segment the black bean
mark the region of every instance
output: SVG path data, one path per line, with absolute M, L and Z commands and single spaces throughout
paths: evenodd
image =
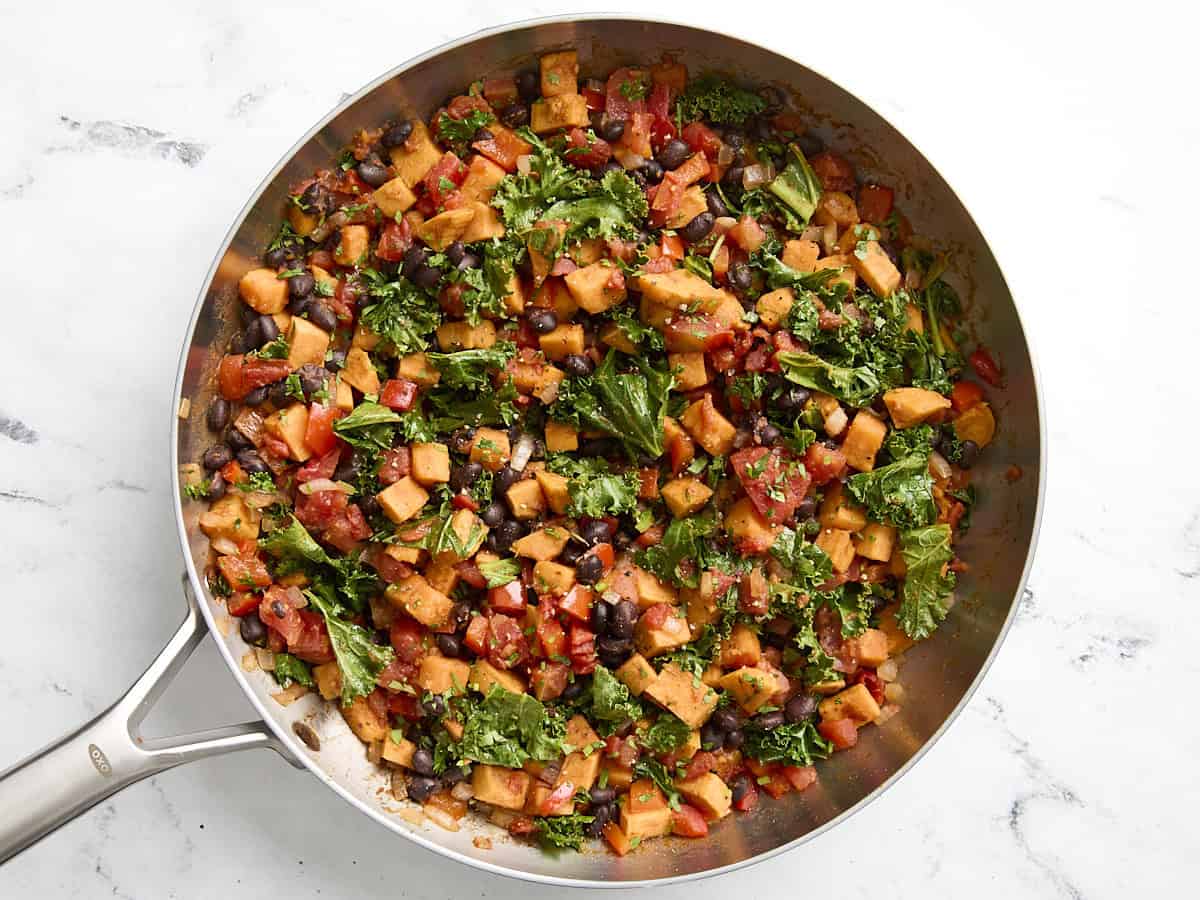
M 627 660 L 633 653 L 633 642 L 629 639 L 616 638 L 609 636 L 604 636 L 596 639 L 596 650 L 599 661 L 608 668 L 617 668 Z
M 556 314 L 552 309 L 538 308 L 532 308 L 526 315 L 527 321 L 534 332 L 540 334 L 546 334 L 552 331 L 556 328 L 558 323 Z
M 429 717 L 436 718 L 442 716 L 446 711 L 446 704 L 444 698 L 437 694 L 431 694 L 429 697 L 421 701 L 421 709 L 424 714 Z
M 457 265 L 456 268 L 461 271 L 465 271 L 477 268 L 482 264 L 480 258 L 476 253 L 468 252 L 463 257 Z
M 712 190 L 706 193 L 706 200 L 708 212 L 714 217 L 730 216 L 730 212 L 720 195 L 716 190 Z
M 345 365 L 347 355 L 345 350 L 337 349 L 329 352 L 328 357 L 325 362 L 325 368 L 331 372 L 336 372 L 341 370 Z
M 811 132 L 805 132 L 796 138 L 796 143 L 804 155 L 809 158 L 820 153 L 824 150 L 824 142 L 820 137 Z
M 774 136 L 772 127 L 769 121 L 765 119 L 760 118 L 754 120 L 751 124 L 750 129 L 751 135 L 760 141 L 770 141 Z
M 529 70 L 525 70 L 517 74 L 516 79 L 516 85 L 519 96 L 526 102 L 530 102 L 536 99 L 540 96 L 540 79 L 539 74 L 535 71 Z
M 612 803 L 616 796 L 615 789 L 608 787 L 597 787 L 592 787 L 589 793 L 589 800 L 593 807 L 602 807 Z
M 736 778 L 732 786 L 731 795 L 731 800 L 734 805 L 739 804 L 755 788 L 749 775 L 743 773 Z
M 607 522 L 601 519 L 592 519 L 580 529 L 580 535 L 589 545 L 593 545 L 604 542 L 608 542 L 612 538 L 613 532 L 612 526 Z
M 436 288 L 442 277 L 441 269 L 422 263 L 416 270 L 412 277 L 413 282 L 421 287 L 428 289 Z
M 296 373 L 299 379 L 304 397 L 308 400 L 325 388 L 329 372 L 322 366 L 311 363 L 307 363 L 299 368 Z
M 744 166 L 735 165 L 727 169 L 722 179 L 722 184 L 729 188 L 732 188 L 740 191 L 743 187 Z
M 449 483 L 452 490 L 458 492 L 468 488 L 475 483 L 482 474 L 483 468 L 478 462 L 470 461 L 462 465 L 457 466 L 452 470 Z
M 422 803 L 441 787 L 437 778 L 420 775 L 409 777 L 408 786 L 408 797 L 418 803 Z
M 559 560 L 563 565 L 574 566 L 586 551 L 584 547 L 572 542 L 567 544 L 559 555 Z
M 261 346 L 275 340 L 279 335 L 279 329 L 273 317 L 266 315 L 261 315 L 256 320 Z
M 336 205 L 336 201 L 329 191 L 318 182 L 314 182 L 305 189 L 300 198 L 300 206 L 307 212 L 317 214 L 321 213 L 328 214 L 333 212 Z
M 980 453 L 980 449 L 977 443 L 971 440 L 965 440 L 961 442 L 960 457 L 958 464 L 962 469 L 970 469 L 977 463 Z
M 526 534 L 526 527 L 516 520 L 506 519 L 488 534 L 488 539 L 493 545 L 492 549 L 498 552 L 505 552 L 511 549 L 512 544 Z
M 779 88 L 772 85 L 767 85 L 759 89 L 758 94 L 766 103 L 764 114 L 770 115 L 775 114 L 782 110 L 786 98 L 783 93 Z
M 678 168 L 691 156 L 691 149 L 687 143 L 677 138 L 672 138 L 657 155 L 656 160 L 667 170 L 673 170 Z
M 731 709 L 727 707 L 718 710 L 714 713 L 710 721 L 724 734 L 738 727 L 740 723 L 737 714 Z
M 401 146 L 407 141 L 411 134 L 413 129 L 413 124 L 411 120 L 403 120 L 389 127 L 382 135 L 381 142 L 384 147 L 389 149 Z
M 774 647 L 781 650 L 786 648 L 790 642 L 790 635 L 773 632 L 768 632 L 762 636 L 762 640 L 770 647 Z
M 292 399 L 289 393 L 289 386 L 286 378 L 268 385 L 268 400 L 277 407 L 282 408 L 290 404 Z
M 240 466 L 247 474 L 251 475 L 268 472 L 269 470 L 266 464 L 261 458 L 256 450 L 242 450 L 237 455 L 237 460 Z
M 638 614 L 637 606 L 632 600 L 624 599 L 616 603 L 610 614 L 609 632 L 612 636 L 625 639 L 632 638 Z
M 364 161 L 359 163 L 356 169 L 358 177 L 372 187 L 380 187 L 391 179 L 388 169 L 384 166 L 374 162 L 368 161 Z
M 622 529 L 617 532 L 613 539 L 614 546 L 618 551 L 628 549 L 632 544 L 636 538 L 636 536 Z
M 817 700 L 810 694 L 801 693 L 792 698 L 786 703 L 783 711 L 786 719 L 789 723 L 796 724 L 810 718 L 816 713 L 818 706 Z
M 267 251 L 263 257 L 263 261 L 266 266 L 271 268 L 278 269 L 287 264 L 289 256 L 290 246 L 280 246 Z
M 783 711 L 779 710 L 769 712 L 761 713 L 754 717 L 752 721 L 756 727 L 766 730 L 771 730 L 779 727 L 784 724 L 786 720 Z
M 253 443 L 235 427 L 228 429 L 225 435 L 225 441 L 235 452 L 253 447 Z
M 814 516 L 816 512 L 816 502 L 814 498 L 810 497 L 806 497 L 796 506 L 795 515 L 798 521 L 803 521 L 808 520 Z
M 724 737 L 724 748 L 728 750 L 735 750 L 740 748 L 743 744 L 745 740 L 745 733 L 740 729 L 735 729 L 726 733 Z
M 456 453 L 465 454 L 469 453 L 475 432 L 475 428 L 467 427 L 454 431 L 450 438 L 449 445 L 451 450 Z
M 619 141 L 623 135 L 625 130 L 625 121 L 618 119 L 608 119 L 602 122 L 598 132 L 600 137 L 611 143 Z
M 293 299 L 299 299 L 311 295 L 315 287 L 315 279 L 308 271 L 288 278 L 288 284 L 289 296 Z
M 234 457 L 233 451 L 226 444 L 216 444 L 208 449 L 204 454 L 202 460 L 204 468 L 210 471 L 218 470 L 230 462 Z
M 245 331 L 238 331 L 231 338 L 227 350 L 231 354 L 242 354 L 253 348 L 247 345 Z
M 306 314 L 313 301 L 317 298 L 313 295 L 297 298 L 293 298 L 289 300 L 287 310 L 294 316 L 301 316 Z
M 267 638 L 267 628 L 256 613 L 241 617 L 239 628 L 240 634 L 245 643 L 257 646 L 265 646 Z
M 757 428 L 759 440 L 763 444 L 768 445 L 773 444 L 780 439 L 782 433 L 780 429 L 769 421 Z
M 728 272 L 728 277 L 731 285 L 738 290 L 745 291 L 751 287 L 753 280 L 753 275 L 748 265 L 744 263 L 739 262 L 732 265 Z
M 325 302 L 316 301 L 311 303 L 307 311 L 307 317 L 316 326 L 327 332 L 332 332 L 337 329 L 338 320 L 336 315 Z
M 240 352 L 246 352 L 260 349 L 264 343 L 260 323 L 261 316 L 256 316 L 249 321 L 240 338 L 242 346 Z
M 590 358 L 582 354 L 568 354 L 563 361 L 563 367 L 569 374 L 580 377 L 590 375 L 594 370 L 594 364 Z
M 469 773 L 464 767 L 456 765 L 448 767 L 443 773 L 441 777 L 443 782 L 448 785 L 453 785 L 463 781 L 468 777 Z
M 224 496 L 227 490 L 227 486 L 224 478 L 219 471 L 213 473 L 209 481 L 208 500 L 217 500 Z
M 602 577 L 604 570 L 603 562 L 595 555 L 590 553 L 580 558 L 576 565 L 576 580 L 583 584 L 595 584 Z
M 745 134 L 735 128 L 726 128 L 722 138 L 724 143 L 735 151 L 742 149 L 745 143 Z
M 206 414 L 206 423 L 208 428 L 215 432 L 219 432 L 225 428 L 230 418 L 230 403 L 223 398 L 217 397 L 211 401 Z
M 455 634 L 440 633 L 436 635 L 435 641 L 440 652 L 445 656 L 451 658 L 458 658 L 461 653 L 461 643 L 459 638 Z
M 411 279 L 417 270 L 425 261 L 427 257 L 427 252 L 423 247 L 417 246 L 413 246 L 406 252 L 401 269 L 401 273 L 403 276 Z
M 268 394 L 268 386 L 262 386 L 249 391 L 243 399 L 244 404 L 251 406 L 257 406 L 262 404 L 267 400 Z
M 481 142 L 494 140 L 494 133 L 485 127 L 481 127 L 472 135 L 472 142 Z
M 507 510 L 503 503 L 497 501 L 490 504 L 483 510 L 481 517 L 484 523 L 490 528 L 498 527 L 506 518 Z
M 570 701 L 578 698 L 583 692 L 585 686 L 582 680 L 576 678 L 569 682 L 561 695 L 564 700 Z
M 798 385 L 791 385 L 785 389 L 776 401 L 776 405 L 780 410 L 789 411 L 798 411 L 802 409 L 812 395 L 808 389 Z
M 605 826 L 612 821 L 611 814 L 608 806 L 601 806 L 592 809 L 592 821 L 585 826 L 585 833 L 589 838 L 598 839 L 603 835 Z
M 708 721 L 700 730 L 700 739 L 701 749 L 708 751 L 716 750 L 722 747 L 724 743 L 724 734 L 712 721 Z
M 520 103 L 514 103 L 502 109 L 499 113 L 499 117 L 502 123 L 510 128 L 519 128 L 529 124 L 530 118 L 530 111 L 527 105 Z
M 494 481 L 494 490 L 501 492 L 508 492 L 506 491 L 523 478 L 522 473 L 517 471 L 510 466 L 505 465 L 495 476 Z
M 706 211 L 692 218 L 680 231 L 685 240 L 693 244 L 702 241 L 712 231 L 715 221 L 714 215 Z
M 593 600 L 590 616 L 590 622 L 592 631 L 597 635 L 605 635 L 608 631 L 611 609 L 611 605 L 600 599 Z
M 334 473 L 334 480 L 340 481 L 351 482 L 355 481 L 359 474 L 361 463 L 360 455 L 352 449 L 349 453 L 342 456 Z
M 588 114 L 589 125 L 592 130 L 598 132 L 603 120 L 605 114 L 601 111 L 590 111 Z
M 461 240 L 456 240 L 447 246 L 444 252 L 447 258 L 453 266 L 457 266 L 467 252 L 464 244 Z
M 649 183 L 657 183 L 661 181 L 665 173 L 663 166 L 657 161 L 652 159 L 646 161 L 638 171 L 645 179 Z

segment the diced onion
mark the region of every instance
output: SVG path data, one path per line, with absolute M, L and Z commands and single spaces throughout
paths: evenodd
M 519 173 L 523 175 L 529 175 L 531 171 L 532 157 L 530 154 L 525 154 L 517 157 L 516 162 L 516 166 Z
M 644 166 L 646 161 L 645 158 L 636 153 L 628 152 L 620 156 L 620 162 L 624 169 L 628 171 L 638 170 Z
M 271 695 L 274 700 L 282 706 L 287 706 L 304 696 L 308 693 L 308 688 L 298 683 L 277 693 Z
M 522 472 L 531 458 L 534 450 L 534 439 L 528 434 L 523 433 L 519 438 L 515 447 L 509 464 L 514 471 Z
M 839 406 L 830 412 L 824 419 L 825 430 L 828 435 L 835 437 L 841 434 L 848 424 L 848 417 L 844 410 Z
M 341 227 L 350 220 L 345 211 L 339 210 L 320 223 L 310 234 L 309 238 L 318 243 L 323 241 L 336 229 Z
M 352 495 L 355 491 L 353 486 L 345 482 L 335 481 L 325 478 L 320 479 L 315 479 L 300 485 L 300 491 L 306 495 L 327 491 L 334 491 Z
M 408 799 L 407 779 L 403 773 L 399 771 L 394 771 L 391 777 L 391 791 L 394 798 L 399 801 L 404 801 Z
M 745 190 L 752 190 L 761 187 L 775 179 L 775 170 L 772 164 L 757 163 L 746 167 L 743 172 L 743 186 Z
M 474 790 L 470 783 L 466 781 L 461 781 L 454 786 L 451 791 L 451 796 L 455 799 L 461 801 L 467 801 L 474 797 Z
M 801 232 L 800 239 L 820 243 L 824 232 L 824 227 L 819 225 L 809 225 Z
M 502 828 L 506 828 L 516 819 L 516 814 L 510 811 L 498 808 L 494 808 L 488 816 L 488 821 L 497 826 Z M 482 811 L 484 805 L 480 804 L 478 808 Z
M 383 741 L 373 741 L 367 745 L 367 758 L 370 763 L 374 764 L 378 764 L 382 757 L 382 751 Z
M 259 667 L 265 671 L 274 671 L 275 665 L 275 654 L 267 649 L 255 647 L 255 653 Z
M 727 144 L 722 143 L 717 156 L 717 162 L 719 165 L 726 166 L 732 162 L 736 155 L 734 148 Z
M 225 555 L 235 556 L 239 554 L 240 550 L 237 544 L 230 539 L 224 536 L 215 538 L 211 542 L 212 547 L 218 554 Z
M 903 686 L 895 682 L 885 684 L 884 694 L 886 699 L 890 702 L 899 704 L 904 700 L 905 692 Z
M 257 670 L 259 667 L 258 659 L 255 652 L 251 651 L 247 651 L 242 657 L 240 663 L 242 670 L 248 673 Z
M 895 660 L 889 659 L 877 667 L 877 674 L 880 679 L 885 682 L 895 681 L 898 674 L 898 665 Z
M 929 464 L 929 470 L 932 475 L 939 480 L 949 478 L 952 473 L 950 464 L 939 452 L 935 451 L 931 453 Z
M 254 409 L 247 407 L 240 412 L 233 423 L 235 429 L 239 432 L 256 447 L 260 447 L 263 442 L 264 417 Z
M 737 224 L 737 219 L 731 216 L 722 216 L 715 219 L 714 224 L 713 233 L 719 237 L 723 236 Z
M 426 817 L 435 824 L 446 830 L 454 832 L 460 830 L 459 823 L 449 812 L 442 808 L 433 804 L 425 804 L 422 809 Z
M 883 725 L 900 711 L 900 707 L 894 704 L 889 703 L 884 706 L 876 718 L 874 723 L 877 727 Z
M 263 509 L 272 505 L 282 499 L 280 495 L 274 492 L 253 491 L 244 496 L 244 500 L 248 506 L 254 509 Z
M 608 589 L 601 596 L 602 600 L 610 605 L 614 605 L 622 599 L 621 595 L 616 590 Z

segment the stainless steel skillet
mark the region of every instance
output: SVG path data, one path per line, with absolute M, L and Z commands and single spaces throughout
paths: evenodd
M 484 31 L 429 52 L 393 70 L 345 100 L 295 146 L 265 179 L 234 223 L 201 289 L 182 354 L 171 410 L 177 522 L 186 564 L 187 617 L 177 634 L 127 695 L 91 723 L 0 775 L 0 861 L 10 857 L 121 788 L 179 763 L 240 749 L 271 747 L 293 765 L 305 767 L 364 814 L 431 851 L 497 874 L 572 886 L 662 884 L 730 870 L 784 851 L 845 819 L 907 770 L 953 720 L 981 679 L 1009 627 L 1032 559 L 1044 487 L 1044 425 L 1035 367 L 1014 300 L 983 236 L 969 214 L 928 160 L 876 112 L 820 75 L 775 52 L 720 34 L 663 21 L 593 16 L 542 20 Z M 455 833 L 416 823 L 390 795 L 386 776 L 366 761 L 363 748 L 336 713 L 311 696 L 285 707 L 270 697 L 279 690 L 265 673 L 244 671 L 240 663 L 246 649 L 219 601 L 212 601 L 201 577 L 209 548 L 197 525 L 201 505 L 179 501 L 178 465 L 196 460 L 211 440 L 203 421 L 217 361 L 236 323 L 237 281 L 277 229 L 289 185 L 334 157 L 357 129 L 403 115 L 428 116 L 446 96 L 478 77 L 515 71 L 548 50 L 577 47 L 585 74 L 603 74 L 617 65 L 654 60 L 671 51 L 694 72 L 713 68 L 785 88 L 832 149 L 853 159 L 859 170 L 897 188 L 897 200 L 919 232 L 952 244 L 961 291 L 969 300 L 977 333 L 1003 362 L 1008 387 L 995 395 L 1001 435 L 974 472 L 985 497 L 962 549 L 974 568 L 961 582 L 958 603 L 938 635 L 907 653 L 900 675 L 910 700 L 885 726 L 866 730 L 858 746 L 822 764 L 818 786 L 717 825 L 706 841 L 657 841 L 622 859 L 599 852 L 553 856 L 505 839 L 494 827 L 471 823 Z M 163 688 L 205 634 L 209 633 L 262 720 L 203 733 L 152 741 L 138 737 L 137 727 Z M 320 736 L 320 751 L 310 750 L 292 727 L 307 723 Z M 494 839 L 492 849 L 477 848 L 472 841 L 480 832 Z M 1003 474 L 1013 464 L 1023 476 L 1009 484 Z M 190 405 L 190 416 L 178 415 L 181 400 Z

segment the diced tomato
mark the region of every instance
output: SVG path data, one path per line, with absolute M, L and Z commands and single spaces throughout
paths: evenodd
M 826 484 L 843 473 L 846 467 L 846 458 L 843 452 L 839 449 L 828 447 L 820 443 L 814 443 L 807 449 L 804 460 L 804 465 L 814 484 L 820 486 Z
M 337 437 L 332 429 L 333 423 L 344 416 L 347 412 L 336 407 L 313 402 L 310 406 L 305 433 L 305 443 L 316 456 L 322 457 L 337 449 Z
M 686 247 L 681 237 L 677 234 L 663 233 L 656 249 L 660 256 L 675 260 L 682 260 L 686 254 Z
M 302 601 L 302 596 L 296 588 L 285 588 L 274 584 L 266 590 L 260 602 L 259 615 L 264 624 L 278 632 L 289 646 L 298 639 L 304 628 L 304 623 L 295 604 Z
M 603 542 L 595 544 L 588 554 L 597 557 L 600 561 L 605 572 L 612 568 L 615 560 L 615 555 L 613 545 L 607 542 Z M 612 530 L 616 531 L 616 525 L 612 524 Z
M 427 196 L 435 207 L 444 203 L 447 196 L 461 185 L 465 179 L 467 172 L 467 168 L 457 156 L 452 152 L 447 151 L 424 177 L 423 182 Z
M 684 127 L 681 137 L 689 146 L 694 153 L 702 153 L 711 161 L 716 159 L 722 145 L 721 139 L 707 126 L 698 121 L 690 123 Z
M 567 145 L 563 155 L 567 162 L 579 168 L 591 170 L 600 168 L 606 164 L 612 155 L 611 147 L 608 142 L 596 137 L 591 137 L 581 129 L 577 127 L 571 129 L 567 137 Z
M 473 142 L 473 148 L 509 172 L 515 172 L 518 158 L 531 152 L 533 147 L 513 131 L 493 123 L 487 127 L 493 135 L 491 139 Z
M 490 662 L 498 668 L 511 669 L 522 665 L 529 660 L 529 648 L 527 640 L 517 620 L 505 615 L 491 613 L 488 617 L 487 655 Z
M 575 792 L 575 785 L 570 779 L 563 779 L 541 802 L 539 811 L 543 815 L 549 815 L 560 807 L 569 803 Z
M 278 653 L 286 651 L 286 643 L 281 634 L 277 631 L 269 628 L 267 634 L 267 645 L 266 649 L 273 653 Z
M 297 496 L 294 511 L 297 518 L 305 527 L 313 531 L 320 532 L 344 512 L 348 504 L 347 495 L 339 491 L 320 491 L 306 495 L 300 492 Z
M 792 789 L 791 782 L 779 771 L 772 770 L 768 775 L 768 779 L 761 786 L 763 790 L 773 798 L 777 799 L 789 793 Z
M 651 141 L 651 130 L 654 120 L 650 114 L 641 112 L 634 112 L 627 118 L 625 130 L 619 143 L 633 153 L 648 159 L 653 153 Z
M 635 541 L 636 545 L 643 548 L 654 546 L 660 544 L 665 533 L 665 526 L 659 522 L 651 525 L 637 537 Z
M 651 147 L 655 154 L 659 153 L 677 134 L 674 124 L 668 119 L 653 117 L 650 129 L 650 141 Z
M 727 238 L 747 252 L 751 253 L 758 249 L 764 242 L 767 235 L 755 218 L 744 214 L 738 221 L 736 225 L 727 232 Z
M 695 452 L 694 443 L 690 436 L 680 428 L 672 439 L 667 449 L 670 459 L 672 475 L 677 475 L 694 460 Z
M 633 738 L 623 738 L 613 735 L 606 739 L 604 754 L 609 758 L 615 760 L 618 765 L 625 768 L 631 767 L 636 761 L 640 754 L 637 746 Z
M 646 106 L 646 99 L 630 99 L 630 95 L 637 96 L 640 87 L 649 85 L 649 75 L 643 70 L 636 70 L 626 67 L 619 67 L 611 73 L 606 84 L 606 95 L 605 112 L 611 118 L 626 120 L 633 114 L 645 114 Z
M 953 385 L 950 398 L 952 407 L 956 412 L 963 412 L 979 404 L 984 398 L 983 390 L 979 385 L 968 381 L 959 381 Z
M 465 509 L 474 512 L 480 508 L 479 505 L 468 493 L 459 493 L 451 496 L 451 504 L 454 509 Z
M 518 815 L 508 824 L 507 829 L 510 834 L 516 836 L 525 836 L 531 834 L 538 829 L 536 824 L 530 816 Z
M 499 612 L 517 615 L 524 612 L 527 606 L 525 588 L 518 579 L 502 586 L 491 588 L 488 592 L 487 602 L 489 609 Z
M 511 78 L 490 78 L 484 80 L 482 89 L 484 97 L 490 105 L 497 109 L 502 109 L 515 103 L 519 97 L 515 79 Z
M 572 663 L 572 669 L 577 675 L 589 674 L 596 668 L 595 635 L 590 629 L 578 624 L 571 624 L 569 635 L 568 655 Z
M 847 749 L 856 745 L 857 741 L 857 728 L 852 720 L 845 718 L 840 720 L 822 721 L 817 726 L 820 735 L 832 743 L 836 749 Z
M 874 184 L 860 186 L 858 193 L 857 208 L 861 220 L 878 225 L 882 225 L 891 213 L 894 202 L 894 192 L 891 188 Z
M 396 658 L 402 662 L 414 667 L 419 664 L 426 654 L 424 640 L 428 630 L 421 624 L 406 616 L 397 616 L 390 627 L 389 632 L 390 641 L 396 653 Z
M 585 86 L 580 90 L 580 94 L 584 97 L 587 108 L 589 112 L 604 112 L 606 105 L 606 93 L 595 88 Z
M 684 163 L 671 173 L 682 185 L 686 187 L 696 183 L 703 179 L 710 172 L 710 164 L 702 153 L 695 153 L 687 159 Z
M 490 112 L 489 104 L 484 98 L 476 95 L 458 95 L 451 100 L 446 109 L 447 114 L 453 119 L 458 120 L 464 119 L 474 111 Z
M 408 219 L 404 218 L 399 221 L 389 221 L 382 230 L 375 251 L 376 255 L 379 259 L 390 262 L 396 262 L 401 261 L 412 243 L 412 230 Z
M 757 786 L 753 781 L 750 781 L 748 790 L 733 804 L 733 808 L 741 812 L 748 812 L 756 807 L 759 799 L 759 794 Z
M 798 792 L 803 791 L 817 781 L 817 773 L 815 768 L 811 766 L 802 767 L 794 766 L 782 766 L 782 773 L 789 781 L 794 789 Z
M 656 82 L 646 102 L 646 111 L 657 121 L 671 122 L 670 107 L 673 93 L 669 84 L 662 82 Z
M 659 476 L 659 471 L 657 467 L 646 467 L 640 469 L 638 473 L 639 479 L 639 485 L 638 498 L 646 500 L 654 500 L 658 498 L 659 494 L 658 482 Z
M 558 608 L 564 613 L 576 621 L 585 623 L 589 621 L 595 595 L 593 590 L 583 585 L 575 584 L 558 602 Z
M 641 617 L 648 629 L 655 630 L 661 629 L 669 618 L 675 614 L 674 607 L 666 603 L 658 603 L 651 606 L 644 611 Z
M 373 188 L 364 182 L 354 169 L 350 168 L 340 173 L 337 177 L 334 189 L 336 193 L 347 194 L 358 196 L 371 193 Z
M 226 608 L 230 615 L 237 617 L 242 617 L 257 611 L 260 604 L 260 597 L 255 594 L 243 591 L 236 591 L 226 599 Z
M 324 541 L 345 554 L 349 554 L 359 549 L 359 543 L 371 536 L 372 532 L 357 504 L 348 504 L 342 514 L 329 523 L 322 535 Z
M 543 702 L 555 699 L 562 695 L 569 683 L 571 672 L 570 668 L 562 662 L 544 660 L 531 671 L 530 681 L 534 697 Z
M 689 804 L 683 803 L 678 808 L 672 812 L 672 833 L 681 837 L 696 838 L 707 836 L 708 832 L 708 825 L 700 811 Z
M 713 769 L 716 762 L 716 756 L 711 752 L 703 750 L 698 750 L 688 762 L 685 773 L 685 778 L 690 779 L 697 778 L 708 773 Z
M 278 381 L 290 374 L 291 368 L 287 361 L 282 359 L 262 359 L 253 356 L 238 354 L 230 354 L 222 358 L 219 368 L 218 379 L 222 397 L 227 400 L 241 400 L 252 390 Z
M 254 554 L 243 556 L 220 556 L 217 561 L 218 568 L 228 584 L 236 591 L 251 591 L 257 588 L 264 588 L 271 585 L 272 579 L 263 561 Z
M 806 495 L 810 482 L 810 478 L 805 466 L 801 461 L 778 448 L 749 447 L 732 454 L 730 463 L 736 476 L 752 502 L 770 524 L 780 524 L 790 519 L 796 508 Z
M 969 361 L 978 376 L 993 387 L 999 387 L 1003 384 L 1001 371 L 988 350 L 982 346 L 969 355 Z
M 299 635 L 293 640 L 288 641 L 288 651 L 304 661 L 317 665 L 332 662 L 335 658 L 324 617 L 319 613 L 304 609 L 297 611 L 303 623 L 303 627 Z
M 565 655 L 567 637 L 565 629 L 558 621 L 552 618 L 545 618 L 536 628 L 536 632 L 542 651 L 542 655 L 551 659 Z
M 385 583 L 393 584 L 407 577 L 413 573 L 413 567 L 409 564 L 395 559 L 386 553 L 379 550 L 372 558 L 372 563 L 380 577 Z
M 734 339 L 733 329 L 723 324 L 711 315 L 701 313 L 690 315 L 675 315 L 662 327 L 668 350 L 686 347 L 690 350 L 698 343 L 704 352 L 711 352 L 732 343 Z
M 774 358 L 774 349 L 768 345 L 762 344 L 756 344 L 752 350 L 744 357 L 743 369 L 748 372 L 760 372 L 768 370 Z
M 862 668 L 855 677 L 854 683 L 863 684 L 878 704 L 882 704 L 885 699 L 885 694 L 884 683 L 878 676 L 874 669 Z
M 854 190 L 855 178 L 853 166 L 844 158 L 828 152 L 824 152 L 814 156 L 809 162 L 812 169 L 819 179 L 824 190 L 833 191 L 849 192 Z
M 398 715 L 411 722 L 419 721 L 423 715 L 420 705 L 419 697 L 406 693 L 394 693 L 387 696 L 388 711 L 394 715 Z
M 663 226 L 680 206 L 686 185 L 681 180 L 674 172 L 668 172 L 663 178 L 658 186 L 650 203 L 650 221 L 657 226 Z M 682 241 L 680 240 L 680 255 L 669 253 L 663 247 L 662 255 L 682 259 Z M 664 234 L 664 243 L 668 236 Z M 676 236 L 670 235 L 677 240 Z
M 418 386 L 415 382 L 402 378 L 388 379 L 379 393 L 379 404 L 400 412 L 405 412 L 412 408 L 418 392 Z
M 486 655 L 488 633 L 489 629 L 487 616 L 482 615 L 476 615 L 470 621 L 464 637 L 464 643 L 477 655 L 482 656 Z
M 390 485 L 400 480 L 409 474 L 411 469 L 411 453 L 409 447 L 399 447 L 384 451 L 381 456 L 377 474 L 381 484 Z

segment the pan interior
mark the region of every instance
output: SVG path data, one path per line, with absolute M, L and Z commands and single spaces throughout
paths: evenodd
M 202 292 L 181 367 L 178 399 L 190 399 L 191 416 L 177 421 L 177 462 L 195 462 L 211 440 L 203 422 L 217 362 L 238 321 L 237 281 L 279 228 L 289 184 L 330 163 L 359 128 L 410 115 L 426 118 L 449 96 L 477 78 L 516 72 L 550 49 L 577 48 L 583 75 L 601 76 L 618 65 L 655 61 L 665 52 L 672 53 L 695 73 L 711 69 L 783 87 L 831 149 L 852 159 L 860 172 L 897 188 L 897 202 L 920 232 L 954 250 L 954 282 L 968 303 L 976 334 L 1004 360 L 1008 385 L 994 397 L 1000 430 L 996 443 L 973 473 L 983 499 L 961 548 L 973 569 L 960 580 L 957 604 L 936 636 L 905 654 L 899 676 L 910 700 L 884 726 L 864 730 L 858 746 L 819 765 L 820 782 L 802 794 L 760 804 L 754 815 L 730 818 L 715 827 L 706 841 L 659 840 L 622 859 L 598 851 L 554 856 L 509 840 L 499 829 L 467 819 L 455 834 L 412 821 L 414 809 L 391 799 L 388 775 L 366 761 L 364 748 L 333 707 L 310 695 L 286 707 L 270 698 L 279 689 L 265 672 L 244 673 L 239 663 L 247 649 L 227 613 L 195 576 L 206 568 L 208 543 L 196 524 L 202 505 L 187 502 L 181 512 L 185 549 L 212 631 L 234 676 L 295 754 L 344 797 L 388 827 L 463 862 L 528 878 L 609 884 L 686 877 L 740 864 L 809 836 L 859 805 L 918 754 L 950 719 L 972 689 L 1003 634 L 1023 578 L 1035 534 L 1040 495 L 1042 446 L 1034 368 L 1014 303 L 998 267 L 979 230 L 947 184 L 913 146 L 870 108 L 813 71 L 773 52 L 728 37 L 680 25 L 615 18 L 535 23 L 474 36 L 390 73 L 351 98 L 300 143 L 260 188 L 230 235 Z M 295 722 L 307 722 L 320 736 L 320 752 L 310 751 L 292 732 Z M 491 849 L 476 848 L 472 839 L 481 833 L 493 839 Z M 1014 464 L 1023 476 L 1010 484 L 1003 475 Z

